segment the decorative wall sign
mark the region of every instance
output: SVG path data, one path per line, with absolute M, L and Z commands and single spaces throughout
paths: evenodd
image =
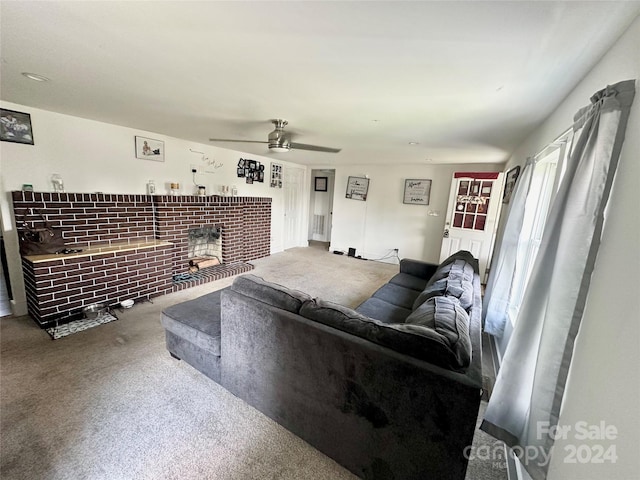
M 282 182 L 283 174 L 282 165 L 277 163 L 271 163 L 271 170 L 270 187 L 275 188 L 282 188 Z
M 30 114 L 6 109 L 0 109 L 0 140 L 10 142 L 34 145 L 33 135 Z
M 359 177 L 349 176 L 348 181 L 346 193 L 345 197 L 351 199 L 357 200 L 366 201 L 367 197 L 368 190 L 369 184 L 369 179 L 364 177 Z
M 252 184 L 255 182 L 264 182 L 264 165 L 257 161 L 253 160 L 240 158 L 237 165 L 237 176 L 240 178 L 245 178 L 247 184 Z
M 520 166 L 516 166 L 507 172 L 506 177 L 503 198 L 503 204 L 508 204 L 516 183 L 520 170 Z
M 328 177 L 315 177 L 314 184 L 314 190 L 316 191 L 323 192 L 327 192 L 328 181 Z
M 164 142 L 162 141 L 139 136 L 135 136 L 136 158 L 164 162 Z
M 405 179 L 404 196 L 403 203 L 407 204 L 428 205 L 430 200 L 430 190 L 432 181 L 429 179 Z

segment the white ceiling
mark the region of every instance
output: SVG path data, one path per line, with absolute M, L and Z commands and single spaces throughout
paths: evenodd
M 64 2 L 0 2 L 1 29 L 1 98 L 7 101 L 209 144 L 209 137 L 264 140 L 273 128 L 268 119 L 287 118 L 295 142 L 342 148 L 339 154 L 296 151 L 271 156 L 303 164 L 324 165 L 367 163 L 450 163 L 503 162 L 528 133 L 544 120 L 640 13 L 640 2 L 521 1 L 425 2 L 382 1 L 378 2 L 254 2 Z M 218 143 L 214 145 L 256 154 L 267 154 L 266 144 Z M 41 84 L 27 79 L 20 72 L 33 72 L 51 79 Z

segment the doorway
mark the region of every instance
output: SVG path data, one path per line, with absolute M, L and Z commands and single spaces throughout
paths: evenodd
M 331 240 L 332 218 L 335 177 L 335 169 L 314 169 L 311 173 L 311 180 L 309 214 L 308 236 L 309 244 L 323 244 L 328 250 Z

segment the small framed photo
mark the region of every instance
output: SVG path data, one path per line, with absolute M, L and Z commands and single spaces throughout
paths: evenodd
M 431 184 L 433 182 L 429 179 L 405 179 L 403 204 L 429 205 Z
M 6 109 L 0 109 L 0 140 L 10 142 L 34 145 L 34 142 L 30 114 Z
M 315 181 L 314 190 L 316 191 L 323 192 L 327 192 L 328 178 L 329 177 L 315 177 Z
M 240 168 L 237 168 L 237 177 L 244 177 L 245 175 L 245 170 L 246 169 L 238 167 Z
M 164 162 L 164 141 L 156 140 L 144 137 L 135 136 L 136 158 L 155 161 Z
M 515 187 L 520 171 L 520 166 L 518 165 L 507 172 L 505 179 L 505 184 L 503 198 L 503 204 L 508 204 L 511 196 Z
M 365 177 L 361 177 L 349 176 L 348 179 L 347 188 L 345 198 L 356 200 L 365 201 L 367 200 L 368 189 L 369 185 L 369 179 Z

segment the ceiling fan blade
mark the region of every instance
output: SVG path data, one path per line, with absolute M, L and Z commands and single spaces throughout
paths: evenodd
M 234 142 L 253 143 L 257 143 L 266 144 L 269 142 L 265 141 L 254 141 L 250 140 L 232 139 L 222 139 L 210 138 L 209 141 L 216 142 Z
M 294 149 L 313 151 L 329 153 L 337 153 L 341 151 L 341 149 L 326 147 L 312 145 L 299 143 L 295 143 L 291 142 L 290 147 Z

